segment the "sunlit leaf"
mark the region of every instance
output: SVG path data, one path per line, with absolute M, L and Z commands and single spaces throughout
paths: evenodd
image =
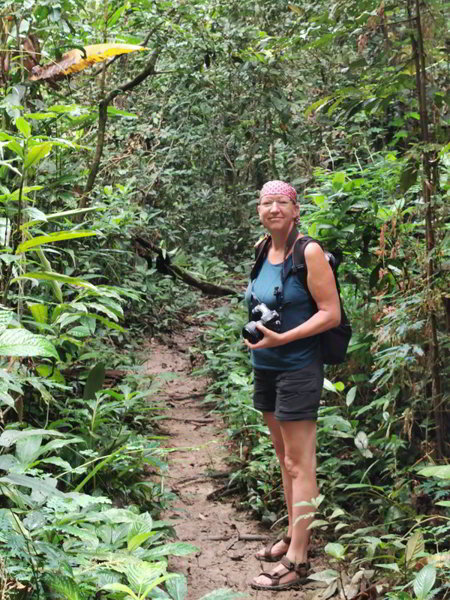
M 427 565 L 422 568 L 416 576 L 413 585 L 415 594 L 418 600 L 426 600 L 430 597 L 430 593 L 434 585 L 436 578 L 436 569 L 434 565 Z
M 437 477 L 444 479 L 450 479 L 450 465 L 439 465 L 437 466 L 431 466 L 420 469 L 418 472 L 420 475 Z
M 166 582 L 165 587 L 172 600 L 184 600 L 187 594 L 187 582 L 186 577 L 180 574 L 178 577 L 172 578 Z
M 22 357 L 33 356 L 52 357 L 59 360 L 59 355 L 52 343 L 48 339 L 43 336 L 33 334 L 26 329 L 17 328 L 6 330 L 0 334 L 0 356 L 24 356 Z
M 31 128 L 28 122 L 22 117 L 18 117 L 15 121 L 15 123 L 17 128 L 22 134 L 25 138 L 29 138 L 31 135 Z
M 128 44 L 112 43 L 114 44 L 99 44 L 89 45 L 84 47 L 84 53 L 80 48 L 73 49 L 64 54 L 61 60 L 42 67 L 38 66 L 34 67 L 32 73 L 30 80 L 34 81 L 41 80 L 54 80 L 72 74 L 79 72 L 96 63 L 101 62 L 109 58 L 126 53 L 148 50 L 148 48 L 136 45 Z
M 50 142 L 44 142 L 34 146 L 29 149 L 24 162 L 24 168 L 26 169 L 33 165 L 37 163 L 48 155 L 51 149 L 53 144 Z
M 33 304 L 29 303 L 28 306 L 36 322 L 44 324 L 48 322 L 48 306 L 44 304 Z
M 342 544 L 338 543 L 328 543 L 325 547 L 325 552 L 329 555 L 339 560 L 341 560 L 345 555 L 345 548 Z
M 416 531 L 408 540 L 406 547 L 405 557 L 407 565 L 414 560 L 418 555 L 424 551 L 424 541 L 422 533 L 420 531 Z
M 46 496 L 54 496 L 52 495 L 64 496 L 64 494 L 55 487 L 44 480 L 39 479 L 23 475 L 11 473 L 7 476 L 0 478 L 0 483 L 7 483 L 24 487 L 29 488 L 34 492 L 38 492 Z
M 55 281 L 68 284 L 87 288 L 93 290 L 97 289 L 94 285 L 88 282 L 81 279 L 64 275 L 51 272 L 37 272 L 26 273 L 12 280 L 13 282 L 24 279 L 32 279 L 50 281 Z
M 86 231 L 78 230 L 80 231 L 68 232 L 57 232 L 52 234 L 35 237 L 20 244 L 15 252 L 19 254 L 28 250 L 44 244 L 73 239 L 98 235 L 96 231 Z

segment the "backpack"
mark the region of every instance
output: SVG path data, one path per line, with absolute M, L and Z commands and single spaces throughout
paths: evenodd
M 334 275 L 340 303 L 341 311 L 341 322 L 338 326 L 328 330 L 319 334 L 322 357 L 324 364 L 339 364 L 345 361 L 347 350 L 352 333 L 351 326 L 344 309 L 337 277 L 337 272 L 338 262 L 332 253 L 324 251 L 332 269 Z M 303 236 L 295 241 L 292 252 L 292 269 L 288 272 L 287 277 L 292 272 L 297 275 L 300 281 L 309 295 L 314 305 L 316 305 L 307 286 L 307 270 L 304 255 L 306 246 L 311 242 L 315 242 L 322 246 L 318 241 L 309 236 Z M 270 241 L 270 237 L 266 237 L 255 247 L 255 262 L 250 275 L 251 280 L 255 279 L 261 267 L 269 249 Z

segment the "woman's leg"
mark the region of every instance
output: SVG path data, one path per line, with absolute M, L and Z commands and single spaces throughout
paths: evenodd
M 289 522 L 287 536 L 291 537 L 292 533 L 292 480 L 285 467 L 285 450 L 282 432 L 279 422 L 275 419 L 275 413 L 271 412 L 264 412 L 263 415 L 264 420 L 269 429 L 273 445 L 280 465 L 284 495 L 288 514 Z M 271 554 L 275 555 L 279 555 L 286 552 L 289 546 L 282 540 L 281 540 L 271 548 Z M 264 548 L 256 555 L 262 558 L 264 555 Z
M 314 511 L 312 506 L 295 506 L 301 502 L 309 502 L 318 495 L 316 479 L 316 421 L 281 421 L 280 425 L 285 447 L 285 468 L 292 482 L 292 528 L 291 543 L 287 555 L 290 561 L 298 563 L 307 562 L 307 552 L 310 532 L 307 528 L 312 521 L 312 517 L 306 518 L 299 518 Z
M 313 511 L 311 506 L 295 506 L 295 504 L 304 501 L 309 502 L 318 495 L 316 480 L 316 421 L 279 421 L 278 425 L 282 436 L 284 452 L 284 468 L 286 480 L 285 494 L 288 499 L 288 514 L 290 515 L 291 543 L 287 552 L 287 557 L 291 562 L 300 563 L 307 562 L 307 551 L 309 539 L 309 532 L 307 528 L 313 518 L 299 519 L 299 517 Z M 254 583 L 270 586 L 271 580 L 267 577 L 260 575 L 255 579 Z M 278 565 L 270 572 L 275 573 L 282 572 L 286 570 L 282 565 Z

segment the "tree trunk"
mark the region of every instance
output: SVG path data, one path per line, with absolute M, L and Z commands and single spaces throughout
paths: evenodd
M 437 185 L 437 166 L 438 158 L 435 151 L 429 151 L 430 140 L 428 122 L 428 112 L 426 90 L 426 65 L 421 18 L 421 3 L 417 0 L 408 0 L 407 7 L 411 25 L 411 40 L 416 72 L 416 91 L 419 105 L 421 134 L 421 140 L 424 147 L 422 151 L 422 190 L 425 207 L 426 251 L 426 272 L 427 296 L 431 297 L 435 267 L 433 253 L 435 246 L 435 234 L 433 225 L 434 211 L 433 198 Z M 435 309 L 430 303 L 428 307 L 429 321 L 428 333 L 429 337 L 429 368 L 431 376 L 432 403 L 436 429 L 436 451 L 439 458 L 443 458 L 446 453 L 446 420 L 442 390 L 440 356 L 438 337 L 437 319 Z M 414 1 L 414 17 L 412 4 Z

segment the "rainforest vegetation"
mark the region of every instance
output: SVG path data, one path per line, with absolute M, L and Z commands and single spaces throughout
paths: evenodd
M 167 556 L 190 552 L 159 516 L 171 499 L 162 482 L 167 467 L 157 425 L 164 408 L 158 400 L 158 381 L 141 370 L 143 339 L 173 330 L 180 337 L 185 317 L 194 315 L 208 326 L 193 353 L 199 372 L 212 378 L 208 398 L 222 415 L 234 447 L 229 484 L 254 516 L 271 525 L 283 517 L 277 464 L 265 426 L 251 406 L 251 373 L 240 333 L 247 316 L 241 300 L 252 261 L 253 245 L 262 233 L 256 216 L 257 191 L 268 178 L 292 181 L 301 196 L 301 229 L 342 257 L 339 275 L 344 303 L 354 331 L 346 363 L 327 369 L 325 397 L 318 422 L 319 496 L 315 501 L 313 532 L 323 540 L 329 568 L 314 576 L 329 584 L 323 599 L 342 589 L 342 572 L 371 582 L 364 596 L 345 588 L 340 597 L 407 599 L 450 598 L 449 400 L 450 364 L 450 126 L 449 3 L 443 0 L 320 0 L 291 3 L 275 0 L 1 0 L 0 17 L 0 598 L 141 599 L 148 597 L 181 600 L 186 592 L 183 578 L 167 571 Z M 198 312 L 206 295 L 221 297 L 218 310 Z

